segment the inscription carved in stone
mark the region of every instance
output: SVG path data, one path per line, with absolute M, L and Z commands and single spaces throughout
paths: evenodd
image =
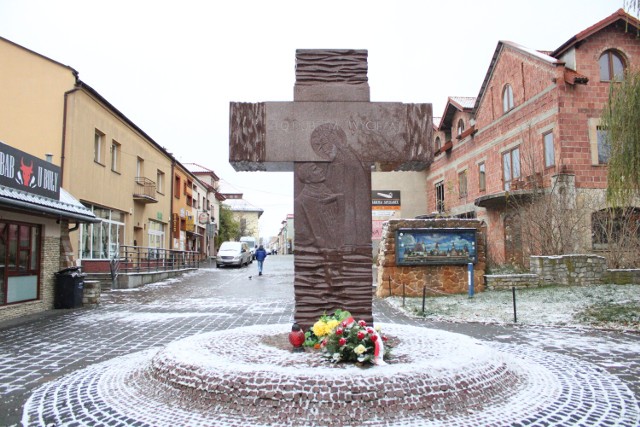
M 292 170 L 294 174 L 295 258 L 295 321 L 307 330 L 321 315 L 340 309 L 347 309 L 357 318 L 372 321 L 371 170 L 423 170 L 433 161 L 433 149 L 430 144 L 432 128 L 432 110 L 429 104 L 370 103 L 367 76 L 367 52 L 363 50 L 297 50 L 296 83 L 294 89 L 294 102 L 270 102 L 255 104 L 232 103 L 230 115 L 230 162 L 236 170 Z

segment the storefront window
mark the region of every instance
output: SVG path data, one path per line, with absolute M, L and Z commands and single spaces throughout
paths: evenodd
M 80 240 L 80 259 L 109 259 L 116 255 L 120 246 L 124 241 L 124 213 L 103 208 L 93 207 L 93 211 L 97 218 L 103 219 L 101 223 L 93 224 L 84 224 L 81 227 Z
M 164 248 L 164 224 L 156 221 L 150 220 L 148 225 L 149 229 L 149 247 L 154 248 Z
M 40 234 L 40 227 L 36 225 L 0 222 L 0 272 L 2 279 L 0 294 L 0 305 L 32 300 L 37 299 L 39 294 L 39 272 Z

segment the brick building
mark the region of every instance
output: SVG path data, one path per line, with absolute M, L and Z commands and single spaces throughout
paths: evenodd
M 596 249 L 597 237 L 592 220 L 607 210 L 604 195 L 607 184 L 607 147 L 602 138 L 604 130 L 599 127 L 602 108 L 607 100 L 611 82 L 621 78 L 624 70 L 640 66 L 640 40 L 637 36 L 640 21 L 620 10 L 576 35 L 551 52 L 536 51 L 508 41 L 499 41 L 477 97 L 450 97 L 439 124 L 435 125 L 434 140 L 436 155 L 427 176 L 427 211 L 439 215 L 483 219 L 487 224 L 488 261 L 493 264 L 526 262 L 527 255 L 535 251 L 528 243 L 536 236 L 522 229 L 530 225 L 516 221 L 516 210 L 536 201 L 549 205 L 549 196 L 561 201 L 563 208 L 588 209 L 588 214 L 576 219 L 569 250 L 580 251 Z M 547 228 L 551 231 L 558 220 L 549 215 Z M 552 231 L 549 238 L 554 240 L 560 232 Z

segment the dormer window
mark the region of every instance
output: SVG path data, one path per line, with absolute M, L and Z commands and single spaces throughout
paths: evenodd
M 435 150 L 438 151 L 440 150 L 441 146 L 442 146 L 440 137 L 438 135 L 435 140 Z
M 600 81 L 621 81 L 624 77 L 625 65 L 621 54 L 614 50 L 607 50 L 601 55 L 599 60 L 600 74 Z
M 463 119 L 459 119 L 458 121 L 457 128 L 457 135 L 461 135 L 464 132 L 465 128 Z
M 503 113 L 507 113 L 508 112 L 514 108 L 514 103 L 513 92 L 512 87 L 508 84 L 506 84 L 503 90 L 503 94 L 502 98 L 503 102 Z

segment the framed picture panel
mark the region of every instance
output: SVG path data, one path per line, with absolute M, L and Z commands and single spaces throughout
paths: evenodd
M 402 266 L 421 265 L 460 264 L 477 263 L 476 238 L 476 229 L 456 228 L 420 228 L 418 229 L 397 229 L 396 234 L 396 265 Z

